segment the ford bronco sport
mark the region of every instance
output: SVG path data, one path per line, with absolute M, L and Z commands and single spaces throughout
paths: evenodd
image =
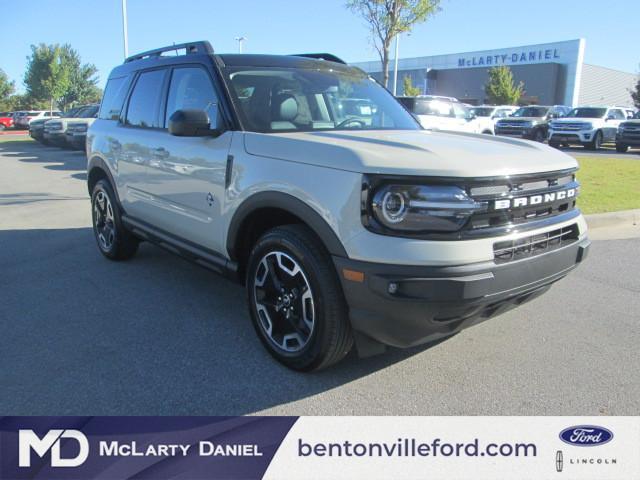
M 577 165 L 572 157 L 543 145 L 523 140 L 424 130 L 398 101 L 365 73 L 328 54 L 291 55 L 215 54 L 208 42 L 194 42 L 151 51 L 131 57 L 111 72 L 98 116 L 87 134 L 88 186 L 91 197 L 93 229 L 99 250 L 109 259 L 123 260 L 134 256 L 140 241 L 150 241 L 245 284 L 251 318 L 263 346 L 278 360 L 293 369 L 306 371 L 324 368 L 342 359 L 354 344 L 362 356 L 382 352 L 386 346 L 406 347 L 443 338 L 538 296 L 582 261 L 589 247 L 585 222 L 575 204 L 579 188 L 575 177 Z

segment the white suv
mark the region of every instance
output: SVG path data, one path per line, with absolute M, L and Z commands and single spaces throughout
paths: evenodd
M 474 115 L 479 126 L 479 133 L 495 135 L 495 125 L 498 120 L 508 117 L 515 112 L 518 108 L 517 106 L 501 105 L 503 106 L 482 105 L 478 106 L 475 106 L 470 109 L 472 115 Z
M 467 106 L 456 99 L 452 97 L 423 95 L 414 97 L 396 97 L 418 120 L 423 128 L 430 130 L 456 131 L 460 132 L 480 133 L 480 124 Z
M 172 46 L 132 56 L 110 73 L 98 117 L 87 133 L 88 177 L 94 235 L 99 251 L 111 261 L 133 258 L 141 241 L 149 241 L 245 284 L 250 317 L 258 336 L 271 355 L 290 368 L 306 371 L 321 369 L 345 357 L 354 343 L 361 355 L 380 353 L 388 345 L 406 347 L 441 339 L 538 296 L 582 262 L 589 247 L 586 224 L 576 204 L 579 188 L 575 158 L 539 143 L 477 135 L 425 131 L 392 95 L 364 72 L 326 54 L 286 55 L 215 54 L 207 41 Z M 101 306 L 107 316 L 114 313 L 110 298 Z M 189 302 L 188 298 L 177 296 L 169 301 Z M 183 49 L 185 55 L 161 55 Z
M 604 142 L 614 142 L 619 125 L 627 119 L 627 113 L 624 107 L 588 106 L 582 106 L 573 109 L 564 117 L 550 122 L 548 134 L 549 145 L 553 147 L 575 145 L 581 145 L 591 150 L 598 150 Z

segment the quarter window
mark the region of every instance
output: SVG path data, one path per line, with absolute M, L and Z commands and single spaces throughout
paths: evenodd
M 100 109 L 99 118 L 111 120 L 118 120 L 120 116 L 121 111 L 130 81 L 128 76 L 121 76 L 123 77 L 112 78 L 108 80 L 103 97 Z
M 136 83 L 130 97 L 126 120 L 127 125 L 152 128 L 161 126 L 158 121 L 158 113 L 162 87 L 166 70 L 153 70 L 141 74 Z
M 166 127 L 171 116 L 176 110 L 193 109 L 203 110 L 207 112 L 212 123 L 215 123 L 217 111 L 218 98 L 208 75 L 204 69 L 196 67 L 191 67 L 187 68 L 178 68 L 173 71 L 169 92 L 164 123 Z

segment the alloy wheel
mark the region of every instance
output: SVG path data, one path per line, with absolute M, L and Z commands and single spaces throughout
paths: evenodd
M 281 251 L 272 251 L 263 256 L 256 269 L 253 294 L 259 325 L 266 336 L 275 347 L 287 353 L 296 353 L 302 350 L 308 343 L 313 333 L 315 324 L 315 310 L 313 296 L 309 281 L 301 266 L 293 257 Z
M 111 250 L 116 238 L 116 233 L 113 208 L 108 195 L 103 191 L 98 191 L 94 201 L 94 221 L 96 234 L 101 248 L 107 252 Z

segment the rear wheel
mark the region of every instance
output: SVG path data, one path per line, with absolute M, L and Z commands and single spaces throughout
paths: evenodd
M 249 258 L 246 281 L 251 317 L 258 336 L 271 355 L 289 368 L 301 371 L 310 371 L 323 369 L 341 360 L 351 349 L 353 342 L 346 303 L 331 258 L 322 244 L 306 227 L 299 225 L 290 225 L 274 228 L 263 235 L 254 246 Z
M 628 145 L 618 144 L 616 144 L 616 151 L 620 153 L 625 153 L 628 151 L 629 147 Z
M 113 189 L 107 180 L 100 180 L 96 184 L 93 190 L 92 197 L 92 212 L 93 230 L 99 249 L 104 256 L 113 260 L 124 260 L 132 257 L 138 250 L 139 240 L 126 230 L 121 221 L 121 216 Z

